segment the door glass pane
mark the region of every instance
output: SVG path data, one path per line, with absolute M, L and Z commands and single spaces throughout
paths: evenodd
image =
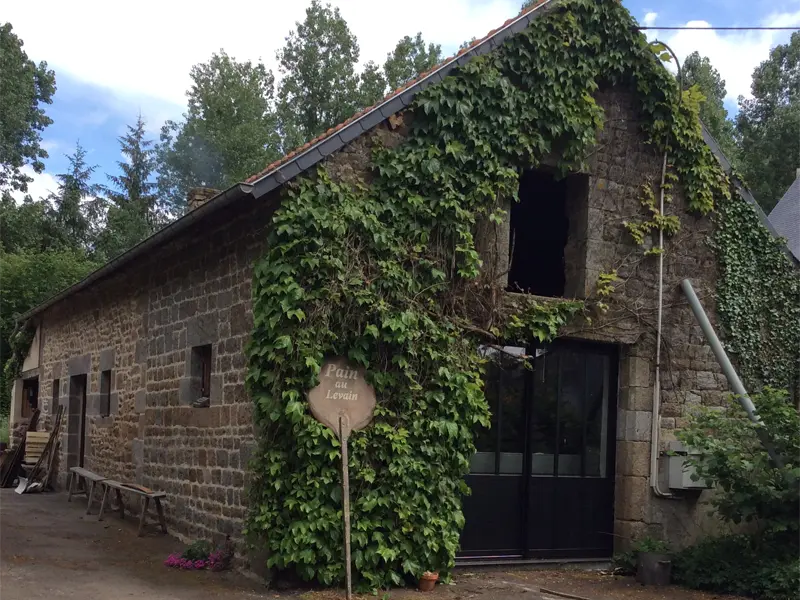
M 586 367 L 587 396 L 586 401 L 586 432 L 585 457 L 585 475 L 592 477 L 606 477 L 607 460 L 608 420 L 609 357 L 602 355 L 587 355 Z
M 471 461 L 470 472 L 476 474 L 522 474 L 524 439 L 524 418 L 523 404 L 525 389 L 525 369 L 518 356 L 525 356 L 525 349 L 518 347 L 505 347 L 502 352 L 496 349 L 483 348 L 482 352 L 491 359 L 486 370 L 485 393 L 491 414 L 491 430 L 480 429 L 476 436 L 476 452 Z
M 535 476 L 553 476 L 570 477 L 605 477 L 608 433 L 609 356 L 562 348 L 555 348 L 536 359 L 534 367 L 534 386 L 531 429 L 531 474 Z
M 552 476 L 554 472 L 554 464 L 557 418 L 558 376 L 559 353 L 555 351 L 548 351 L 537 358 L 534 364 L 533 383 L 533 395 L 531 427 L 531 475 L 540 475 Z
M 583 419 L 585 402 L 585 355 L 568 351 L 561 351 L 560 371 L 561 391 L 558 409 L 559 416 L 558 437 L 558 475 L 579 476 L 581 472 L 581 459 L 583 428 Z

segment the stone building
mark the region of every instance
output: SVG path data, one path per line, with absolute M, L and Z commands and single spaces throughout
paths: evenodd
M 626 216 L 642 214 L 641 183 L 659 181 L 663 158 L 646 142 L 630 89 L 605 87 L 594 95 L 607 117 L 586 171 L 558 180 L 545 168 L 521 176 L 520 200 L 497 230 L 480 239 L 501 244 L 511 304 L 523 293 L 583 298 L 591 292 L 600 274 L 615 268 L 624 280 L 614 309 L 591 325 L 572 325 L 561 342 L 538 349 L 535 369 L 497 372 L 486 386 L 496 426 L 481 438 L 468 480 L 474 493 L 467 501 L 463 551 L 467 556 L 609 557 L 615 539 L 631 539 L 650 531 L 684 543 L 718 526 L 706 516 L 707 493 L 669 488 L 665 451 L 694 405 L 722 405 L 728 386 L 680 290 L 680 280 L 690 278 L 714 322 L 717 263 L 706 241 L 712 220 L 689 213 L 679 190 L 670 209 L 682 223 L 665 256 L 660 411 L 654 423 L 655 336 L 653 326 L 658 289 L 657 261 L 639 251 L 621 223 Z M 373 145 L 403 143 L 405 109 L 416 94 L 474 56 L 488 52 L 538 16 L 537 9 L 521 15 L 404 88 L 275 163 L 256 176 L 225 191 L 194 190 L 188 214 L 23 316 L 37 332 L 15 389 L 12 421 L 24 422 L 26 403 L 36 402 L 47 416 L 61 403 L 68 411 L 61 441 L 60 481 L 70 466 L 82 465 L 107 477 L 136 482 L 167 493 L 166 512 L 172 530 L 189 539 L 229 534 L 239 538 L 247 509 L 248 462 L 255 447 L 251 402 L 245 388 L 246 346 L 252 326 L 251 278 L 253 261 L 264 254 L 272 214 L 280 204 L 283 185 L 322 162 L 342 182 L 364 175 Z M 534 425 L 524 431 L 508 427 L 509 417 Z M 650 477 L 653 446 L 659 473 Z M 533 206 L 527 199 L 533 196 L 552 199 Z M 528 377 L 544 384 L 530 388 Z M 755 204 L 745 191 L 741 201 Z

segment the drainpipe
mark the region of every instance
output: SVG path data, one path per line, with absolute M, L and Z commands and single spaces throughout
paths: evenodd
M 702 330 L 735 395 L 737 400 L 746 412 L 750 420 L 757 425 L 756 432 L 762 444 L 777 467 L 782 468 L 784 464 L 782 458 L 777 452 L 769 437 L 757 413 L 754 405 L 742 383 L 713 328 L 695 292 L 691 283 L 688 279 L 684 279 L 681 285 L 696 319 Z
M 658 497 L 665 498 L 678 498 L 675 494 L 661 490 L 659 483 L 658 470 L 658 459 L 660 451 L 660 384 L 661 348 L 663 308 L 663 282 L 664 242 L 663 229 L 659 227 L 658 258 L 658 296 L 655 370 L 652 406 L 650 460 L 650 485 L 654 494 Z M 660 190 L 660 198 L 659 211 L 662 216 L 664 212 L 664 189 L 667 164 L 667 155 L 665 151 L 663 159 Z
M 654 495 L 661 498 L 680 498 L 677 495 L 663 491 L 660 487 L 658 473 L 658 459 L 660 451 L 660 417 L 661 385 L 660 380 L 663 303 L 664 240 L 663 229 L 659 227 L 658 256 L 658 284 L 657 317 L 656 350 L 651 425 L 650 466 L 649 482 Z M 655 39 L 650 45 L 661 44 L 669 51 L 675 61 L 677 67 L 678 83 L 677 90 L 679 107 L 682 100 L 682 72 L 680 62 L 672 49 L 666 44 Z M 664 214 L 665 183 L 668 154 L 668 145 L 664 153 L 660 185 L 660 196 L 659 207 L 660 215 Z

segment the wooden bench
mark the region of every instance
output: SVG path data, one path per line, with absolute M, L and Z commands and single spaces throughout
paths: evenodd
M 100 482 L 104 489 L 100 509 L 98 520 L 102 520 L 104 511 L 109 492 L 112 488 L 115 492 L 120 516 L 124 520 L 125 507 L 122 497 L 122 492 L 128 492 L 136 495 L 143 499 L 139 522 L 138 536 L 142 536 L 144 529 L 146 516 L 150 501 L 153 500 L 157 510 L 159 523 L 163 533 L 167 533 L 167 529 L 161 499 L 166 497 L 166 493 L 153 491 L 143 487 L 132 484 L 126 484 L 114 480 L 106 479 Z
M 95 487 L 97 483 L 103 482 L 105 478 L 99 475 L 81 467 L 71 467 L 69 475 L 70 479 L 68 486 L 69 491 L 68 496 L 68 501 L 71 501 L 72 496 L 78 494 L 87 494 L 88 500 L 86 514 L 90 513 Z M 76 490 L 76 484 L 79 480 L 83 482 L 83 490 Z

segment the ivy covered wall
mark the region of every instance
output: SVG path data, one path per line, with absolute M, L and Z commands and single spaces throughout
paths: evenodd
M 447 570 L 453 563 L 463 519 L 460 500 L 476 427 L 489 425 L 478 345 L 531 339 L 550 340 L 575 316 L 590 317 L 615 293 L 611 277 L 584 301 L 526 301 L 508 311 L 496 286 L 480 276 L 485 266 L 476 248 L 477 223 L 503 221 L 503 206 L 516 198 L 520 170 L 535 167 L 552 155 L 561 173 L 585 170 L 606 117 L 595 97 L 601 85 L 631 88 L 640 120 L 636 125 L 657 153 L 668 151 L 672 176 L 691 211 L 704 215 L 721 205 L 739 206 L 740 199 L 730 194 L 728 179 L 703 141 L 697 115 L 700 98 L 690 90 L 679 103 L 676 84 L 638 32 L 629 13 L 616 1 L 566 0 L 489 54 L 473 59 L 453 75 L 421 92 L 404 118 L 409 127 L 404 137 L 377 148 L 365 162 L 366 175 L 331 173 L 329 164 L 291 184 L 274 219 L 267 252 L 254 268 L 254 330 L 249 352 L 248 382 L 261 441 L 254 463 L 249 533 L 269 550 L 269 566 L 295 570 L 304 577 L 331 584 L 343 579 L 339 446 L 333 433 L 315 421 L 308 410 L 304 393 L 315 385 L 324 356 L 343 355 L 366 368 L 379 401 L 374 424 L 353 436 L 350 463 L 354 520 L 353 553 L 356 576 L 365 587 L 400 584 L 426 570 Z M 660 227 L 678 235 L 679 223 L 658 213 L 646 196 L 639 215 L 623 215 L 645 230 L 640 242 Z M 720 316 L 725 315 L 725 289 L 736 276 L 731 268 L 721 270 Z M 791 298 L 795 274 L 781 266 L 775 272 Z M 779 313 L 783 308 L 765 297 L 764 304 Z M 796 328 L 780 341 L 789 345 Z M 718 253 L 727 245 L 720 237 Z

